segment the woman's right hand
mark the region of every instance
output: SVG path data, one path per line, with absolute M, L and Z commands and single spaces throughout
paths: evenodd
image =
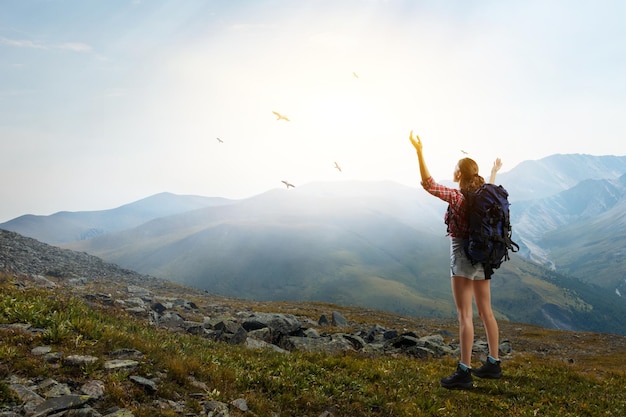
M 422 145 L 421 140 L 418 135 L 413 136 L 413 131 L 411 131 L 410 134 L 410 140 L 412 144 L 418 153 L 421 153 L 422 151 Z

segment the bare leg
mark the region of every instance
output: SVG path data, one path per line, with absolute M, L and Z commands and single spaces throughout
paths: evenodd
M 452 289 L 457 311 L 459 326 L 459 334 L 461 354 L 461 362 L 471 368 L 471 360 L 474 337 L 473 314 L 472 307 L 473 285 L 473 281 L 467 278 L 458 276 L 451 277 L 452 285 Z
M 480 280 L 478 281 L 473 281 L 474 297 L 478 311 L 480 317 L 484 326 L 489 346 L 489 354 L 495 359 L 499 359 L 499 328 L 492 309 L 491 303 L 490 284 L 490 280 Z

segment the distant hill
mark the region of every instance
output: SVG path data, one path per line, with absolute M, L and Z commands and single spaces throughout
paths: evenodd
M 510 192 L 512 201 L 534 200 L 548 197 L 571 188 L 584 180 L 595 179 L 615 179 L 626 173 L 626 156 L 615 156 L 611 155 L 599 156 L 580 154 L 556 154 L 537 160 L 524 161 L 509 171 L 497 175 L 498 182 L 504 185 Z
M 445 205 L 434 208 L 428 204 L 434 199 L 421 190 L 392 183 L 363 184 L 335 183 L 330 188 L 318 183 L 293 190 L 277 190 L 224 206 L 207 208 L 154 220 L 137 228 L 63 246 L 94 254 L 133 270 L 225 295 L 258 300 L 324 301 L 344 305 L 358 305 L 412 316 L 450 317 L 455 315 L 449 284 L 449 244 L 441 218 Z M 615 312 L 626 309 L 626 305 L 611 290 L 562 276 L 515 255 L 496 274 L 493 283 L 494 305 L 499 316 L 508 320 L 525 322 L 566 329 L 624 329 L 621 318 L 612 317 Z
M 449 248 L 442 219 L 446 204 L 424 192 L 418 185 L 410 187 L 387 181 L 314 183 L 287 190 L 277 189 L 242 200 L 199 201 L 206 206 L 153 217 L 135 225 L 104 233 L 90 239 L 68 241 L 63 247 L 86 252 L 129 269 L 225 295 L 262 300 L 314 300 L 346 305 L 358 305 L 415 316 L 436 317 L 454 317 L 448 277 Z M 514 238 L 524 249 L 497 272 L 493 282 L 494 304 L 500 317 L 559 328 L 597 330 L 626 328 L 617 312 L 624 308 L 623 258 L 618 251 L 626 231 L 623 220 L 625 157 L 578 155 L 554 155 L 539 161 L 528 161 L 499 176 L 498 180 L 510 193 Z M 59 219 L 51 216 L 41 220 L 47 230 L 53 230 Z
M 120 207 L 108 210 L 73 212 L 62 211 L 48 216 L 42 216 L 27 214 L 0 224 L 0 229 L 14 231 L 50 244 L 57 244 L 88 239 L 105 234 L 138 226 L 153 219 L 205 207 L 229 204 L 230 200 L 221 198 L 186 195 L 182 196 L 164 192 Z
M 626 174 L 617 179 L 591 180 L 584 180 L 572 188 L 547 198 L 521 203 L 511 208 L 512 215 L 516 220 L 514 227 L 519 240 L 524 246 L 523 255 L 563 273 L 574 275 L 583 280 L 616 290 L 619 294 L 624 292 L 625 285 L 626 257 L 624 251 L 626 240 Z

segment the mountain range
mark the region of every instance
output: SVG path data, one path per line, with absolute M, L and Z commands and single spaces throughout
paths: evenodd
M 413 316 L 444 317 L 455 316 L 449 284 L 449 244 L 442 219 L 446 203 L 430 196 L 418 185 L 411 187 L 388 181 L 314 183 L 287 190 L 277 189 L 241 200 L 162 193 L 115 209 L 96 212 L 64 212 L 46 216 L 25 215 L 0 225 L 4 228 L 58 246 L 92 254 L 128 269 L 229 296 L 261 300 L 311 300 L 369 307 Z M 537 161 L 527 161 L 498 176 L 498 180 L 510 193 L 513 238 L 523 248 L 499 269 L 492 280 L 494 309 L 501 318 L 559 328 L 589 330 L 626 334 L 626 303 L 621 295 L 626 293 L 624 245 L 626 238 L 626 157 L 579 155 L 553 155 Z

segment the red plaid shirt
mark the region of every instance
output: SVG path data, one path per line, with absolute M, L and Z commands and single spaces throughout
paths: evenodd
M 448 203 L 449 207 L 444 217 L 444 221 L 448 226 L 448 235 L 452 237 L 458 237 L 467 239 L 469 234 L 469 228 L 464 195 L 457 189 L 447 187 L 436 183 L 431 176 L 427 180 L 420 182 L 426 191 L 435 196 Z

